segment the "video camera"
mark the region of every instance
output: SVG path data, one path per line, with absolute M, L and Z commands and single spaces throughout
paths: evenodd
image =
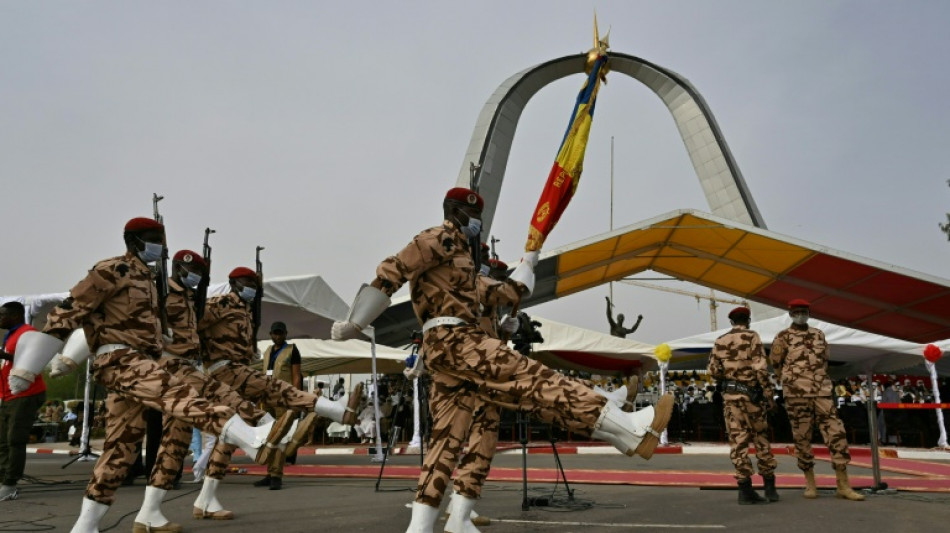
M 541 326 L 541 323 L 532 319 L 526 312 L 518 312 L 516 315 L 519 321 L 519 326 L 516 332 L 512 335 L 511 339 L 515 350 L 527 357 L 531 352 L 531 345 L 535 343 L 541 343 L 545 341 L 537 328 Z

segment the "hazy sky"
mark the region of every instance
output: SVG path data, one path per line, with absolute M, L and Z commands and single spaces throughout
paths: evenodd
M 0 295 L 67 291 L 95 261 L 122 253 L 121 227 L 129 217 L 151 215 L 151 193 L 161 193 L 171 249 L 200 249 L 203 228 L 215 228 L 213 278 L 219 282 L 234 265 L 253 265 L 255 245 L 263 245 L 267 277 L 319 273 L 348 302 L 382 259 L 403 247 L 416 232 L 441 222 L 441 195 L 455 183 L 479 111 L 500 82 L 531 65 L 590 49 L 594 8 L 614 51 L 638 56 L 686 76 L 708 102 L 771 231 L 945 278 L 950 246 L 937 226 L 950 210 L 950 109 L 943 95 L 950 84 L 950 3 L 931 1 L 517 2 L 484 0 L 477 2 L 2 2 L 0 6 L 0 170 L 2 177 L 3 266 Z M 680 208 L 709 210 L 675 125 L 661 101 L 638 82 L 614 73 L 600 93 L 583 176 L 577 195 L 545 247 L 549 249 L 589 237 L 609 229 L 610 139 L 615 138 L 615 228 Z M 550 85 L 531 100 L 520 122 L 493 228 L 502 258 L 512 263 L 521 255 L 530 216 L 551 165 L 583 77 L 577 74 Z M 630 317 L 646 315 L 636 339 L 658 343 L 710 329 L 708 307 L 686 297 L 615 285 L 618 309 Z M 532 309 L 540 316 L 605 331 L 604 286 Z M 693 290 L 678 281 L 667 286 Z

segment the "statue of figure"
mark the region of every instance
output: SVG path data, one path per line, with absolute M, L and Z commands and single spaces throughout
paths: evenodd
M 643 318 L 642 314 L 638 316 L 636 323 L 629 329 L 623 327 L 623 323 L 625 318 L 622 313 L 617 315 L 616 323 L 613 317 L 611 309 L 613 305 L 609 297 L 605 297 L 607 304 L 607 317 L 610 327 L 610 334 L 616 337 L 623 338 L 637 330 Z

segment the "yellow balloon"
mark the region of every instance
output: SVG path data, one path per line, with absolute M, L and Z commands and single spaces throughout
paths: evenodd
M 670 347 L 667 343 L 663 343 L 656 346 L 654 352 L 657 358 L 661 362 L 668 362 L 672 356 L 672 352 Z

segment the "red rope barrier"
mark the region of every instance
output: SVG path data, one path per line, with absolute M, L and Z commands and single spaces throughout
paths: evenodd
M 883 409 L 950 409 L 950 403 L 878 403 L 876 407 Z

